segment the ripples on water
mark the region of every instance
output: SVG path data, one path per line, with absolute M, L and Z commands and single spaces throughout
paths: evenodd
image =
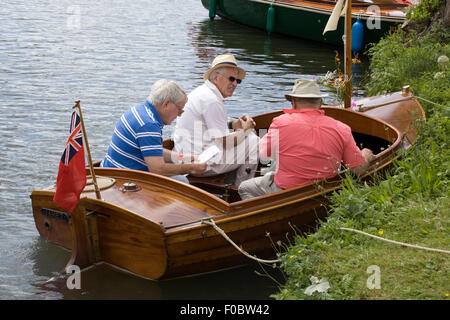
M 64 266 L 68 258 L 68 253 L 41 240 L 34 226 L 29 195 L 32 190 L 47 187 L 55 180 L 59 160 L 67 137 L 71 108 L 75 100 L 81 100 L 92 157 L 98 159 L 103 158 L 117 120 L 126 109 L 145 100 L 152 83 L 161 78 L 175 79 L 188 93 L 203 82 L 202 77 L 212 59 L 218 54 L 229 52 L 235 54 L 239 64 L 248 72 L 245 80 L 226 103 L 229 116 L 252 115 L 287 106 L 282 94 L 291 90 L 294 80 L 299 77 L 312 78 L 334 69 L 334 49 L 295 39 L 274 35 L 269 39 L 264 32 L 249 28 L 216 18 L 214 22 L 208 21 L 208 11 L 202 7 L 200 0 L 163 0 L 141 1 L 137 0 L 61 1 L 2 1 L 0 8 L 1 33 L 0 42 L 0 152 L 0 299 L 63 299 L 62 294 L 40 290 L 35 284 L 47 279 Z M 167 282 L 163 287 L 167 293 L 147 296 L 159 298 L 183 297 L 183 281 Z M 277 289 L 265 282 L 266 292 L 260 288 L 244 297 L 265 298 Z M 149 290 L 146 283 L 142 286 L 132 284 L 129 290 Z M 174 125 L 164 128 L 164 136 L 169 137 Z M 225 272 L 219 274 L 218 278 L 235 278 L 235 270 L 231 277 Z M 202 278 L 198 278 L 191 286 L 202 286 Z M 116 297 L 130 297 L 125 290 Z M 125 289 L 129 280 L 120 280 Z M 93 298 L 109 297 L 100 293 Z M 328 102 L 334 102 L 333 94 Z

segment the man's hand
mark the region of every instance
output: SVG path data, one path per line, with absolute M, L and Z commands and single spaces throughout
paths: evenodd
M 362 164 L 358 166 L 354 167 L 350 169 L 352 172 L 358 176 L 360 176 L 364 174 L 367 170 L 369 167 L 370 162 L 374 159 L 375 156 L 371 150 L 367 148 L 365 148 L 361 150 L 361 151 L 366 161 Z
M 163 175 L 168 176 L 183 174 L 199 174 L 203 173 L 206 169 L 207 165 L 205 163 L 201 164 L 197 163 L 190 163 L 180 164 L 166 163 L 163 157 L 154 156 L 150 156 L 144 158 L 148 167 L 150 172 Z
M 233 120 L 232 125 L 232 129 L 235 131 L 239 129 L 242 129 L 242 125 L 240 119 L 240 118 Z
M 244 115 L 237 120 L 239 120 L 241 124 L 241 128 L 245 131 L 249 129 L 253 129 L 254 128 L 256 124 L 254 120 L 250 117 L 248 117 Z
M 235 131 L 239 130 L 240 129 L 246 130 L 254 128 L 256 124 L 254 120 L 250 117 L 248 117 L 245 115 L 244 115 L 239 118 L 233 121 L 232 126 Z
M 369 148 L 365 148 L 360 151 L 363 153 L 363 154 L 367 162 L 371 162 L 375 157 L 372 151 L 373 150 L 367 149 Z

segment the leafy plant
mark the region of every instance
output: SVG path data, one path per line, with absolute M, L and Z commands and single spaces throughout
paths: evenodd
M 369 72 L 371 76 L 366 78 L 366 86 L 370 95 L 378 94 L 400 90 L 404 85 L 408 84 L 416 90 L 419 89 L 420 93 L 429 91 L 425 87 L 433 88 L 434 91 L 439 91 L 433 98 L 444 93 L 443 98 L 450 93 L 448 85 L 450 78 L 450 74 L 446 73 L 442 79 L 433 79 L 434 73 L 441 71 L 437 62 L 438 58 L 443 55 L 450 56 L 450 50 L 448 34 L 444 29 L 436 33 L 440 35 L 432 34 L 419 38 L 414 31 L 407 33 L 399 29 L 389 37 L 384 38 L 378 43 L 369 49 L 368 53 L 371 60 Z
M 411 6 L 407 8 L 406 13 L 407 18 L 413 20 L 417 22 L 424 22 L 428 23 L 434 16 L 444 1 L 445 0 L 421 0 L 418 4 Z

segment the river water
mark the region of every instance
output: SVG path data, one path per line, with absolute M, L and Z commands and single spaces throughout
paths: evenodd
M 65 290 L 55 286 L 52 291 L 39 285 L 58 273 L 68 261 L 70 253 L 41 239 L 34 224 L 29 196 L 32 190 L 48 187 L 55 181 L 59 162 L 68 133 L 71 110 L 75 100 L 81 100 L 89 144 L 93 159 L 101 159 L 105 153 L 115 125 L 122 113 L 130 107 L 145 100 L 153 82 L 161 78 L 174 79 L 188 92 L 202 83 L 202 77 L 215 55 L 227 52 L 234 53 L 240 66 L 247 70 L 247 77 L 226 102 L 229 116 L 252 115 L 288 106 L 282 95 L 290 90 L 295 79 L 322 76 L 329 70 L 335 70 L 334 48 L 277 35 L 267 36 L 265 32 L 249 28 L 218 18 L 211 22 L 200 0 L 132 0 L 104 0 L 90 1 L 34 0 L 24 1 L 2 1 L 0 8 L 0 223 L 0 299 L 269 299 L 270 294 L 277 292 L 277 284 L 272 278 L 282 282 L 283 276 L 275 270 L 267 270 L 269 278 L 260 265 L 254 264 L 219 272 L 193 277 L 157 282 L 145 280 L 110 270 L 94 270 L 85 277 L 81 290 Z M 165 139 L 171 135 L 173 125 L 164 128 Z M 335 102 L 336 97 L 332 91 L 326 102 Z

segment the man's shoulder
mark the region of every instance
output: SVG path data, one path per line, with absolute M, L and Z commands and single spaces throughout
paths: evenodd
M 337 135 L 344 139 L 344 141 L 350 141 L 347 139 L 353 139 L 352 131 L 351 127 L 343 122 L 328 116 L 324 117 L 325 122 L 323 122 L 323 125 L 331 129 Z
M 144 128 L 148 129 L 152 129 L 152 131 L 160 131 L 160 126 L 157 117 L 154 113 L 152 109 L 147 107 L 146 103 L 141 103 L 129 109 L 124 113 L 124 117 L 127 122 L 127 125 L 131 126 L 135 130 L 139 130 Z
M 136 105 L 135 105 L 130 108 L 129 109 L 125 111 L 124 115 L 128 117 L 138 114 L 143 114 L 146 108 L 145 103 L 141 103 Z
M 295 113 L 287 114 L 289 113 L 284 113 L 280 115 L 273 118 L 272 123 L 280 123 L 278 124 L 285 123 L 289 123 L 291 122 L 296 123 L 296 119 L 301 118 L 303 118 L 303 115 L 300 113 Z
M 215 86 L 214 85 L 210 83 L 209 86 L 206 82 L 201 85 L 197 87 L 189 94 L 188 99 L 188 104 L 190 100 L 198 99 L 199 100 L 218 100 L 218 98 L 217 94 L 211 86 Z

